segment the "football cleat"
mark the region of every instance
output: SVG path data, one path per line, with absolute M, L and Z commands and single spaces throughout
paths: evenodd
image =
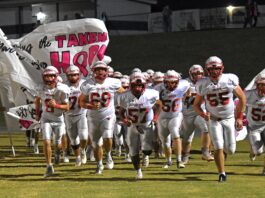
M 34 154 L 39 154 L 39 151 L 38 144 L 35 144 L 34 147 L 33 152 L 34 150 Z
M 207 154 L 202 154 L 202 160 L 205 160 L 209 162 L 212 161 L 214 161 L 214 157 L 209 153 Z
M 255 161 L 256 157 L 256 155 L 254 154 L 249 154 L 249 157 L 250 161 Z
M 70 159 L 69 161 L 69 154 L 68 156 L 67 152 L 63 152 L 63 159 L 64 163 L 69 163 Z
M 106 168 L 110 170 L 113 169 L 114 165 L 114 163 L 111 157 L 109 159 L 108 157 L 106 164 Z
M 182 160 L 183 164 L 188 164 L 189 160 L 189 155 L 183 155 Z
M 143 175 L 141 169 L 139 169 L 138 171 L 137 169 L 136 178 L 134 179 L 139 180 L 143 178 Z
M 227 178 L 228 177 L 224 174 L 220 174 L 219 177 L 218 182 L 226 182 Z
M 177 161 L 177 167 L 178 169 L 183 168 L 185 168 L 185 164 L 181 161 Z
M 168 161 L 163 167 L 165 169 L 167 169 L 173 164 L 172 161 Z
M 46 171 L 45 175 L 44 173 L 44 178 L 46 178 L 50 176 L 54 173 L 54 169 L 52 165 L 48 165 Z
M 85 149 L 81 149 L 81 160 L 82 164 L 86 164 L 87 162 L 87 158 Z
M 149 156 L 148 155 L 144 155 L 143 160 L 143 164 L 142 162 L 143 167 L 148 167 L 149 165 Z
M 103 165 L 97 165 L 97 168 L 95 174 L 100 175 L 103 173 L 104 167 Z
M 75 161 L 75 165 L 76 167 L 81 166 L 81 157 L 79 156 L 77 157 L 76 157 Z
M 132 162 L 131 158 L 129 154 L 125 154 L 125 161 L 131 163 Z

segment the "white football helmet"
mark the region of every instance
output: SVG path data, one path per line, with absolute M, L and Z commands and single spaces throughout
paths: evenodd
M 94 72 L 95 69 L 100 68 L 108 69 L 108 68 L 107 64 L 103 61 L 97 61 L 93 63 L 91 67 L 91 68 Z
M 162 72 L 158 71 L 159 72 L 155 72 L 153 76 L 153 79 L 154 83 L 158 84 L 159 83 L 160 83 L 164 81 L 164 74 Z
M 93 76 L 94 74 L 95 79 L 101 80 L 101 81 L 106 79 L 108 76 L 108 68 L 107 64 L 103 61 L 96 61 L 93 65 L 92 63 L 91 69 L 93 72 Z M 101 70 L 100 71 L 100 72 L 97 71 L 98 69 L 103 69 Z
M 69 67 L 68 66 L 66 73 L 68 81 L 73 84 L 77 83 L 80 79 L 80 71 L 79 67 L 72 65 Z
M 79 67 L 75 66 L 76 65 L 72 65 L 67 68 L 66 73 L 67 75 L 76 74 L 80 74 L 80 70 Z
M 50 85 L 55 84 L 58 82 L 58 78 L 57 80 L 59 73 L 56 67 L 52 66 L 48 66 L 43 70 L 42 75 L 43 81 L 46 85 Z M 51 79 L 48 79 L 49 78 Z
M 121 72 L 117 71 L 116 70 L 113 74 L 113 77 L 116 78 L 121 79 L 123 76 Z
M 154 74 L 155 73 L 154 70 L 150 69 L 149 68 L 146 72 L 148 73 L 151 78 Z
M 178 85 L 179 81 L 181 78 L 181 74 L 173 70 L 169 70 L 165 73 L 164 78 L 164 84 L 167 90 L 168 89 L 170 91 L 172 91 L 176 89 Z
M 146 87 L 146 79 L 143 73 L 139 72 L 135 72 L 131 74 L 130 79 L 130 87 L 131 91 L 136 97 L 140 97 L 140 96 L 144 91 Z
M 110 56 L 104 55 L 103 59 L 101 60 L 104 62 L 108 65 L 109 64 L 111 64 L 109 63 L 113 60 L 112 59 Z
M 134 68 L 131 72 L 131 73 L 138 72 L 143 72 L 138 68 Z
M 108 67 L 108 75 L 109 77 L 113 77 L 114 71 L 113 67 L 109 66 Z
M 211 80 L 218 80 L 221 75 L 222 75 L 224 68 L 223 62 L 222 61 L 219 57 L 215 56 L 212 56 L 210 57 L 206 60 L 205 67 L 208 75 Z
M 125 78 L 129 80 L 131 78 L 127 75 L 123 75 L 123 78 Z
M 255 80 L 256 88 L 258 91 L 259 95 L 264 96 L 265 96 L 265 74 L 260 73 L 256 78 Z
M 146 72 L 142 72 L 142 73 L 144 76 L 147 81 L 150 77 L 150 75 Z
M 189 70 L 189 74 L 190 78 L 193 82 L 197 82 L 197 80 L 201 79 L 204 75 L 204 71 L 201 65 L 199 65 L 195 64 L 194 66 L 193 64 Z

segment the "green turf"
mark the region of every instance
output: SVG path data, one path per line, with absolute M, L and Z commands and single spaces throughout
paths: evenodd
M 104 170 L 102 177 L 94 174 L 95 162 L 89 162 L 86 166 L 74 167 L 74 159 L 72 156 L 69 164 L 62 164 L 59 166 L 55 166 L 55 175 L 51 178 L 47 179 L 43 179 L 43 175 L 45 170 L 44 154 L 34 155 L 31 150 L 25 147 L 25 141 L 23 133 L 13 135 L 13 137 L 16 153 L 16 157 L 12 157 L 12 153 L 10 149 L 8 135 L 1 133 L 0 136 L 1 142 L 0 149 L 1 151 L 0 168 L 0 197 L 103 197 L 201 197 L 263 197 L 265 192 L 264 184 L 265 176 L 261 176 L 263 157 L 258 157 L 256 161 L 250 162 L 248 158 L 248 143 L 245 141 L 238 143 L 237 153 L 233 156 L 229 156 L 226 165 L 226 170 L 228 174 L 228 181 L 225 183 L 217 183 L 217 171 L 213 162 L 206 162 L 201 160 L 201 156 L 199 150 L 199 139 L 195 138 L 190 164 L 184 169 L 177 169 L 175 165 L 168 170 L 161 169 L 164 160 L 151 158 L 149 167 L 143 169 L 144 179 L 141 181 L 134 181 L 135 174 L 131 164 L 126 163 L 122 158 L 115 157 L 115 166 L 114 170 Z

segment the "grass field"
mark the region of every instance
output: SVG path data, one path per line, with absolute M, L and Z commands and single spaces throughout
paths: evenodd
M 23 133 L 12 134 L 16 152 L 16 157 L 13 157 L 10 147 L 8 135 L 4 133 L 0 133 L 0 157 L 1 155 L 0 164 L 0 197 L 86 197 L 170 197 L 263 197 L 265 193 L 264 183 L 265 181 L 265 176 L 261 176 L 263 157 L 258 157 L 255 162 L 250 162 L 248 156 L 248 144 L 246 140 L 238 143 L 237 153 L 232 156 L 228 156 L 226 163 L 226 170 L 228 174 L 228 181 L 225 183 L 217 183 L 217 171 L 214 163 L 202 161 L 200 153 L 199 139 L 195 137 L 190 164 L 184 169 L 176 169 L 175 164 L 167 170 L 162 169 L 164 159 L 155 159 L 151 156 L 149 168 L 143 168 L 144 179 L 140 181 L 134 181 L 135 173 L 132 168 L 132 165 L 125 162 L 122 158 L 114 157 L 115 161 L 115 166 L 113 170 L 104 170 L 103 175 L 99 176 L 93 174 L 95 167 L 95 162 L 90 162 L 86 165 L 79 167 L 74 167 L 74 158 L 71 156 L 71 162 L 67 164 L 63 163 L 55 167 L 55 175 L 48 179 L 43 179 L 43 175 L 45 171 L 45 164 L 43 154 L 35 155 L 32 150 L 25 147 L 25 139 Z

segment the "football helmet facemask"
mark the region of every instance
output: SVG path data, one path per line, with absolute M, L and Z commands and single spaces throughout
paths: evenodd
M 177 72 L 173 70 L 169 70 L 165 73 L 164 78 L 164 84 L 166 89 L 170 91 L 172 91 L 176 89 L 178 85 L 179 81 L 181 78 L 181 77 L 180 73 Z
M 215 56 L 213 56 L 209 57 L 206 61 L 205 66 L 207 74 L 211 80 L 215 81 L 219 79 L 223 72 L 224 68 L 223 62 L 222 61 L 219 57 Z
M 43 82 L 47 85 L 52 85 L 57 83 L 58 81 L 58 77 L 59 73 L 56 67 L 52 66 L 47 66 L 44 70 L 42 74 Z
M 143 93 L 145 91 L 146 85 L 146 80 L 144 75 L 142 74 L 144 73 L 138 72 L 133 72 L 135 73 L 131 74 L 130 79 L 130 88 L 133 95 L 139 98 Z
M 68 68 L 66 72 L 67 78 L 69 82 L 73 84 L 77 83 L 80 79 L 80 71 L 79 67 L 73 65 L 69 67 Z
M 159 72 L 155 72 L 153 76 L 153 82 L 155 85 L 163 82 L 164 80 L 164 74 L 162 72 L 158 71 Z
M 203 70 L 202 66 L 198 65 L 192 65 L 190 69 L 189 70 L 189 75 L 191 80 L 195 83 L 200 79 L 203 78 L 204 74 L 204 70 Z
M 94 78 L 100 80 L 100 81 L 104 81 L 108 76 L 108 67 L 106 63 L 102 61 L 98 61 L 96 62 L 92 65 L 91 69 L 93 72 Z
M 256 78 L 255 80 L 256 88 L 258 92 L 259 95 L 261 96 L 265 96 L 265 74 L 259 74 Z

